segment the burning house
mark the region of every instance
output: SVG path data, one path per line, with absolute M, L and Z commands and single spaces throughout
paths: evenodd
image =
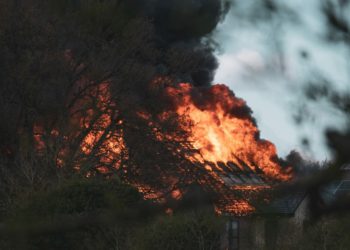
M 237 214 L 236 211 L 228 211 L 222 214 L 227 218 L 225 233 L 223 239 L 222 248 L 229 250 L 269 249 L 278 249 L 278 246 L 286 248 L 293 246 L 294 242 L 302 233 L 306 222 L 310 219 L 309 214 L 309 201 L 305 191 L 292 191 L 287 194 L 285 193 L 276 197 L 272 197 L 268 198 L 264 201 L 258 201 L 253 199 L 253 204 L 251 209 L 245 214 Z M 230 182 L 229 185 L 240 186 L 243 190 L 244 186 L 249 186 L 249 190 L 255 187 L 262 192 L 271 190 L 271 185 L 266 182 L 254 173 L 250 173 L 249 178 L 245 172 L 241 172 L 239 176 L 246 175 L 237 182 Z M 248 201 L 250 197 L 248 192 L 248 197 L 245 196 Z
M 100 40 L 86 40 L 92 36 L 76 37 L 76 31 L 70 32 L 68 47 L 53 46 L 53 63 L 59 62 L 66 77 L 49 85 L 45 77 L 37 88 L 44 93 L 51 93 L 60 100 L 56 113 L 45 107 L 46 95 L 40 95 L 33 106 L 41 108 L 36 116 L 23 118 L 16 129 L 25 145 L 33 142 L 33 147 L 24 147 L 27 151 L 32 150 L 56 168 L 79 173 L 84 177 L 117 175 L 124 182 L 134 186 L 143 194 L 145 199 L 152 199 L 166 205 L 168 199 L 180 200 L 186 193 L 188 186 L 195 184 L 215 195 L 214 207 L 217 213 L 229 217 L 227 247 L 231 249 L 244 249 L 245 227 L 257 240 L 250 242 L 259 245 L 263 225 L 259 216 L 274 213 L 261 210 L 254 202 L 259 193 L 272 189 L 276 184 L 290 180 L 292 176 L 291 169 L 280 164 L 275 147 L 272 143 L 261 138 L 250 108 L 224 84 L 211 85 L 217 64 L 211 45 L 203 42 L 203 38 L 213 30 L 225 12 L 225 1 L 208 0 L 134 1 L 142 8 L 135 15 L 154 19 L 153 27 L 148 21 L 128 20 L 128 29 L 111 34 Z M 281 215 L 292 215 L 299 203 L 298 195 L 274 203 L 266 198 L 273 205 L 268 208 Z M 89 42 L 98 48 L 93 55 L 85 57 L 84 45 Z M 5 153 L 12 157 L 16 151 L 8 147 Z M 43 39 L 54 40 L 43 35 Z M 8 86 L 12 87 L 10 79 Z
M 108 82 L 99 84 L 91 92 L 97 102 L 97 109 L 100 114 L 95 118 L 96 110 L 76 116 L 71 122 L 88 131 L 81 140 L 79 157 L 74 166 L 75 170 L 83 170 L 84 164 L 94 159 L 96 164 L 86 172 L 87 176 L 97 174 L 110 175 L 114 172 L 131 184 L 136 186 L 146 199 L 152 199 L 162 203 L 168 202 L 165 193 L 171 192 L 171 199 L 180 200 L 190 184 L 199 184 L 203 189 L 215 194 L 215 208 L 217 213 L 228 218 L 226 235 L 223 244 L 223 249 L 258 249 L 266 244 L 266 239 L 274 236 L 268 236 L 269 230 L 265 229 L 270 223 L 293 224 L 288 218 L 292 217 L 303 198 L 303 194 L 294 194 L 277 201 L 267 201 L 268 207 L 259 207 L 254 203 L 259 194 L 270 190 L 275 184 L 292 179 L 291 169 L 280 166 L 274 145 L 268 141 L 260 139 L 258 130 L 250 110 L 242 99 L 237 98 L 225 85 L 216 85 L 209 87 L 196 87 L 188 83 L 170 84 L 168 78 L 158 78 L 152 82 L 151 89 L 160 89 L 162 97 L 167 99 L 170 103 L 167 109 L 158 114 L 156 120 L 162 123 L 174 115 L 179 126 L 176 132 L 163 131 L 156 124 L 152 115 L 144 110 L 136 113 L 136 120 L 150 127 L 155 145 L 169 142 L 177 142 L 186 139 L 185 143 L 176 143 L 173 156 L 183 159 L 168 169 L 163 165 L 150 166 L 152 177 L 143 172 L 135 176 L 128 138 L 128 122 L 122 119 L 116 121 L 112 114 L 117 106 L 110 97 L 110 87 Z M 38 151 L 44 150 L 47 145 L 43 140 L 47 136 L 38 124 L 36 128 L 35 137 Z M 67 149 L 63 148 L 58 153 L 57 161 L 60 167 L 65 167 L 70 156 L 65 153 Z M 274 220 L 268 219 L 272 214 L 286 219 Z M 52 130 L 49 136 L 54 137 L 59 136 L 59 132 Z M 159 166 L 160 185 L 158 177 L 154 175 Z M 156 183 L 149 181 L 149 177 L 156 178 Z M 185 132 L 180 136 L 176 133 L 180 131 Z M 91 100 L 83 99 L 83 103 Z

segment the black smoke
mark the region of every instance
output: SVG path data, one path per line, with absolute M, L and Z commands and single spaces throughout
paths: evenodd
M 195 67 L 188 67 L 180 72 L 176 72 L 176 77 L 178 81 L 190 82 L 197 86 L 206 86 L 210 85 L 213 79 L 215 71 L 218 65 L 217 61 L 213 53 L 214 50 L 210 43 L 204 42 L 204 38 L 210 35 L 225 15 L 229 7 L 229 2 L 224 0 L 132 0 L 128 0 L 129 7 L 139 15 L 143 15 L 150 19 L 154 24 L 157 37 L 157 47 L 166 54 L 169 49 L 178 53 L 186 53 L 191 56 L 191 59 L 195 61 Z M 161 69 L 165 70 L 171 74 L 174 69 L 165 62 L 160 61 L 159 65 Z

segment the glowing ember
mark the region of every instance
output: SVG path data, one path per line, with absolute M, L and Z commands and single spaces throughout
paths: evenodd
M 224 85 L 216 85 L 206 88 L 197 88 L 187 83 L 172 85 L 170 79 L 158 77 L 150 85 L 151 91 L 164 91 L 165 97 L 173 103 L 172 110 L 161 113 L 159 118 L 165 120 L 174 110 L 179 116 L 178 124 L 189 134 L 188 141 L 197 153 L 186 156 L 189 161 L 203 169 L 217 183 L 213 187 L 217 193 L 224 192 L 221 188 L 225 186 L 233 192 L 223 194 L 216 208 L 219 213 L 226 212 L 242 215 L 255 211 L 248 200 L 242 198 L 242 194 L 258 193 L 262 189 L 270 188 L 264 183 L 257 184 L 245 183 L 241 185 L 236 182 L 229 182 L 234 178 L 248 178 L 250 174 L 254 173 L 266 180 L 284 181 L 290 179 L 290 174 L 282 169 L 278 163 L 275 145 L 259 138 L 259 132 L 249 109 L 244 101 L 238 98 Z M 124 143 L 125 139 L 123 127 L 124 121 L 115 117 L 117 109 L 110 96 L 109 83 L 104 82 L 88 89 L 87 98 L 83 98 L 71 106 L 72 117 L 70 127 L 78 127 L 78 132 L 62 136 L 58 130 L 44 131 L 43 126 L 37 125 L 34 129 L 34 138 L 36 142 L 38 151 L 42 151 L 47 145 L 43 138 L 61 136 L 67 144 L 58 150 L 57 159 L 59 167 L 63 167 L 66 163 L 73 164 L 74 169 L 79 170 L 84 169 L 84 164 L 89 166 L 93 165 L 92 169 L 103 174 L 108 174 L 113 169 L 122 170 L 125 174 L 128 170 L 124 160 L 128 160 L 128 150 Z M 147 199 L 158 199 L 162 195 L 160 191 L 146 185 L 130 180 Z M 163 133 L 155 127 L 153 131 L 157 141 L 178 139 L 172 135 Z M 147 124 L 152 127 L 151 115 L 142 110 L 136 110 L 135 114 Z M 80 137 L 78 152 L 70 153 L 69 142 Z M 175 189 L 171 193 L 171 197 L 176 200 L 181 199 L 183 190 Z M 82 79 L 78 84 L 81 89 L 89 86 L 90 82 Z M 203 185 L 209 185 L 206 180 L 198 181 Z M 88 107 L 84 111 L 80 112 L 81 107 Z M 72 163 L 69 159 L 73 157 L 77 157 Z M 91 176 L 91 172 L 87 171 L 86 176 Z M 175 187 L 176 179 L 171 184 Z M 241 194 L 236 197 L 236 192 Z M 96 157 L 97 161 L 92 162 Z
M 239 200 L 234 200 L 229 202 L 225 201 L 226 202 L 219 207 L 218 205 L 215 209 L 218 214 L 222 214 L 224 210 L 225 213 L 234 214 L 238 216 L 248 215 L 249 214 L 254 212 L 255 210 L 255 208 L 246 201 L 245 200 L 241 200 L 237 199 Z

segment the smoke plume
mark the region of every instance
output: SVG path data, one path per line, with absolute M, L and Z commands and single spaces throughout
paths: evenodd
M 131 9 L 136 10 L 138 14 L 144 15 L 154 23 L 157 37 L 157 44 L 158 48 L 165 52 L 169 50 L 178 54 L 180 53 L 191 54 L 196 65 L 191 69 L 185 69 L 179 74 L 176 77 L 179 82 L 190 82 L 197 86 L 208 86 L 212 82 L 215 71 L 218 65 L 217 61 L 213 53 L 213 49 L 210 44 L 203 42 L 204 38 L 209 35 L 215 29 L 217 25 L 224 17 L 229 7 L 228 1 L 222 0 L 195 0 L 191 1 L 185 0 L 170 0 L 166 1 L 158 0 L 134 0 L 129 3 Z M 173 68 L 167 67 L 165 62 L 159 62 L 159 69 L 172 73 Z

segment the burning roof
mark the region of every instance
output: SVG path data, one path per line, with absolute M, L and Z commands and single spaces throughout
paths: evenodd
M 25 31 L 18 41 L 23 42 L 21 46 L 12 46 L 13 27 L 9 25 L 9 33 L 4 33 L 4 48 L 9 51 L 6 62 L 16 68 L 6 79 L 6 95 L 10 104 L 17 103 L 14 121 L 18 121 L 15 130 L 25 152 L 43 156 L 43 163 L 63 169 L 78 171 L 85 176 L 117 174 L 122 180 L 138 187 L 147 198 L 158 198 L 170 193 L 174 199 L 180 199 L 187 186 L 195 183 L 218 194 L 218 211 L 228 209 L 242 214 L 252 210 L 247 197 L 275 182 L 288 180 L 290 176 L 288 170 L 280 166 L 274 145 L 268 141 L 261 139 L 250 108 L 224 84 L 211 85 L 217 63 L 212 45 L 203 38 L 211 33 L 225 13 L 228 1 L 206 0 L 186 1 L 134 0 L 124 2 L 132 5 L 117 4 L 112 1 L 98 1 L 92 5 L 83 1 L 65 2 L 67 14 L 48 14 L 38 0 L 27 14 L 27 6 L 35 3 L 21 3 L 21 9 L 25 14 L 18 27 L 35 27 L 27 36 Z M 83 18 L 92 8 L 97 16 L 111 15 L 97 23 L 98 29 L 90 28 L 90 18 Z M 22 114 L 22 104 L 30 104 L 27 113 Z M 39 51 L 32 58 L 26 56 L 32 53 L 32 47 Z M 17 69 L 17 57 L 25 62 Z M 7 155 L 12 156 L 11 148 L 5 146 Z M 68 24 L 58 20 L 72 19 Z M 132 9 L 139 5 L 141 10 Z
M 251 111 L 243 100 L 237 97 L 224 85 L 216 85 L 209 87 L 195 87 L 188 83 L 168 85 L 158 79 L 151 84 L 162 84 L 162 95 L 170 101 L 171 105 L 165 110 L 158 114 L 160 120 L 167 120 L 170 114 L 175 112 L 178 118 L 179 128 L 186 132 L 187 144 L 191 149 L 182 155 L 191 166 L 187 169 L 181 169 L 181 165 L 174 171 L 186 176 L 182 184 L 179 177 L 168 175 L 159 178 L 170 185 L 169 189 L 177 192 L 177 200 L 185 189 L 178 187 L 195 182 L 207 187 L 218 194 L 219 200 L 217 205 L 218 211 L 227 211 L 238 214 L 245 214 L 255 210 L 248 202 L 253 196 L 263 189 L 269 188 L 274 182 L 285 181 L 290 178 L 290 173 L 279 165 L 275 147 L 272 143 L 261 139 Z M 129 148 L 126 143 L 124 119 L 113 120 L 113 113 L 117 106 L 111 99 L 109 92 L 109 83 L 105 82 L 89 91 L 98 101 L 95 110 L 78 114 L 71 122 L 89 131 L 83 137 L 80 144 L 80 156 L 76 162 L 75 168 L 80 170 L 84 161 L 90 161 L 100 173 L 109 173 L 115 169 L 118 173 L 128 175 L 130 161 Z M 126 179 L 135 185 L 149 198 L 159 198 L 164 190 L 150 186 L 146 183 L 139 183 L 135 176 Z M 184 139 L 176 134 L 165 132 L 155 127 L 152 132 L 159 143 L 166 141 L 179 141 Z M 139 111 L 136 115 L 150 127 L 154 126 L 150 114 L 145 111 Z M 67 164 L 68 149 L 61 149 L 58 160 L 60 166 Z M 38 149 L 44 147 L 43 135 L 41 129 L 36 129 L 35 137 L 37 141 Z M 96 99 L 83 99 L 72 110 Z M 179 151 L 183 144 L 179 143 L 174 150 Z M 51 136 L 57 136 L 58 131 L 51 131 Z M 92 162 L 97 157 L 99 161 Z
M 265 140 L 260 139 L 259 132 L 255 122 L 251 115 L 251 110 L 242 99 L 238 98 L 224 85 L 215 85 L 208 88 L 196 88 L 189 84 L 183 83 L 173 87 L 168 87 L 166 91 L 169 97 L 173 99 L 176 111 L 180 115 L 186 115 L 192 124 L 190 135 L 190 140 L 195 148 L 199 150 L 199 154 L 196 156 L 198 161 L 205 165 L 209 171 L 225 173 L 228 174 L 240 171 L 264 173 L 266 177 L 281 180 L 286 180 L 290 177 L 278 164 L 275 146 L 271 143 Z

